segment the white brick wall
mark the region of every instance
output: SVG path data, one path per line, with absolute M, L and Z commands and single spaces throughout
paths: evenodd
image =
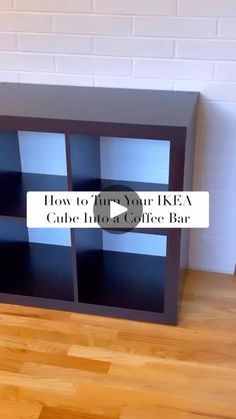
M 19 51 L 30 52 L 37 52 L 60 53 L 65 53 L 69 54 L 71 53 L 84 54 L 93 53 L 93 41 L 92 37 L 85 37 L 73 35 L 64 35 L 42 34 L 18 34 L 18 47 Z M 1 46 L 1 37 L 0 39 L 0 48 Z
M 23 11 L 32 11 L 39 12 L 37 11 L 58 12 L 69 12 L 84 13 L 91 12 L 92 8 L 93 0 L 39 0 L 15 0 L 15 6 L 16 10 Z
M 135 17 L 134 19 L 135 35 L 141 35 L 157 37 L 174 38 L 184 37 L 189 38 L 204 38 L 208 37 L 210 38 L 215 37 L 217 29 L 217 24 L 216 20 L 212 19 L 196 19 L 176 17 L 152 17 Z
M 116 37 L 111 38 L 103 37 L 97 37 L 94 41 L 95 49 L 95 53 L 101 55 L 110 55 L 142 57 L 173 57 L 174 47 L 174 42 L 170 40 L 161 40 L 133 37 L 134 38 L 120 37 Z
M 53 16 L 53 28 L 54 32 L 59 33 L 75 33 L 79 34 L 108 35 L 131 35 L 132 27 L 132 21 L 131 17 L 127 17 L 94 15 L 57 15 Z
M 13 13 L 7 12 L 9 13 L 0 13 L 0 29 L 2 33 L 2 31 L 15 32 L 50 32 L 52 27 L 52 18 L 48 15 L 43 15 L 37 14 L 35 15 L 31 13 L 27 14 Z
M 186 59 L 184 58 L 191 59 L 199 59 L 210 60 L 208 59 L 217 60 L 236 60 L 236 54 L 235 41 L 231 41 L 229 40 L 225 41 L 219 40 L 203 40 L 199 41 L 195 40 L 181 40 L 176 42 L 176 57 Z
M 225 63 L 217 63 L 215 67 L 215 79 L 221 81 L 223 81 L 227 79 L 230 82 L 236 82 L 236 63 L 227 63 L 223 62 Z
M 178 60 L 159 60 L 135 59 L 134 62 L 134 76 L 139 77 L 151 77 L 167 79 L 171 79 L 174 75 L 175 79 L 196 80 L 194 79 L 206 80 L 210 80 L 213 76 L 214 65 L 212 63 L 200 61 L 202 62 Z
M 4 52 L 0 52 L 0 70 L 26 71 L 33 71 L 37 68 L 38 71 L 49 72 L 54 70 L 54 61 L 53 57 L 48 55 L 30 54 L 15 53 Z
M 235 19 L 222 19 L 219 23 L 219 36 L 223 38 L 236 38 L 236 30 Z
M 0 50 L 3 51 L 10 50 L 15 51 L 17 46 L 16 35 L 12 33 L 7 34 L 3 33 L 0 33 Z
M 190 263 L 193 268 L 206 269 L 225 272 L 233 272 L 236 259 L 236 6 L 236 0 L 49 0 L 0 0 L 0 80 L 11 82 L 47 83 L 77 85 L 88 85 L 156 89 L 197 90 L 202 93 L 199 106 L 194 188 L 203 189 L 208 188 L 211 194 L 211 225 L 209 230 L 193 231 L 191 241 Z
M 178 14 L 186 16 L 213 16 L 219 18 L 225 16 L 232 17 L 232 16 L 236 17 L 236 4 L 235 0 L 178 0 Z
M 132 59 L 99 57 L 77 56 L 61 56 L 56 58 L 56 67 L 59 73 L 65 73 L 88 74 L 109 75 L 126 76 L 131 74 Z
M 144 0 L 146 1 L 138 0 L 95 0 L 95 7 L 94 11 L 97 13 L 101 13 L 138 15 L 174 15 L 176 11 L 176 0 Z

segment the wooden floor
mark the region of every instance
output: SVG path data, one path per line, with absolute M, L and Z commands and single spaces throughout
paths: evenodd
M 236 277 L 190 272 L 188 278 L 181 314 L 180 327 L 171 327 L 75 314 L 14 306 L 0 305 L 0 419 L 7 419 L 83 419 L 211 419 L 236 418 Z

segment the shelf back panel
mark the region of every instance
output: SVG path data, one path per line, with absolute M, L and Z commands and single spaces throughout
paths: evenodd
M 115 179 L 121 181 L 141 182 L 151 184 L 168 184 L 169 176 L 170 141 L 152 140 L 137 138 L 137 139 L 113 137 L 101 137 L 100 143 L 101 153 L 101 179 Z
M 29 173 L 59 176 L 67 176 L 65 143 L 65 135 L 55 133 L 33 132 L 19 131 L 18 135 L 19 139 L 19 144 L 22 172 Z

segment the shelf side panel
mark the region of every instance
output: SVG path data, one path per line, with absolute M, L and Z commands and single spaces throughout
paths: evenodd
M 185 161 L 184 174 L 184 191 L 191 191 L 193 187 L 194 158 L 195 152 L 196 133 L 197 111 L 197 102 L 190 121 L 187 128 L 186 139 Z M 186 275 L 188 267 L 189 253 L 189 245 L 190 233 L 189 229 L 182 229 L 181 236 L 180 262 L 181 273 L 180 295 L 182 299 L 182 295 L 185 283 Z
M 74 301 L 78 303 L 78 282 L 77 277 L 78 279 L 77 268 L 77 257 L 76 244 L 75 229 L 70 229 L 71 249 L 72 268 L 73 284 L 73 291 Z M 66 134 L 65 137 L 66 162 L 67 172 L 67 183 L 68 191 L 73 191 L 73 183 L 72 162 L 72 157 L 71 146 L 70 135 Z

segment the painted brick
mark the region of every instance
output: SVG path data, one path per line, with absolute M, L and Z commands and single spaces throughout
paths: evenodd
M 11 50 L 15 50 L 16 48 L 16 35 L 14 34 L 10 34 L 0 33 L 0 50 L 5 51 Z
M 178 80 L 173 79 L 173 84 L 174 90 L 178 91 L 182 91 L 201 92 L 202 95 L 202 93 L 208 84 L 207 82 L 196 80 L 191 81 L 185 80 L 178 81 Z
M 174 42 L 169 40 L 162 40 L 148 39 L 150 40 L 139 38 L 118 38 L 96 37 L 94 43 L 95 41 L 95 51 L 97 54 L 104 55 L 133 56 L 154 57 L 172 57 L 174 54 Z
M 140 0 L 95 0 L 95 12 L 101 13 L 128 14 L 136 15 L 137 14 L 146 15 L 150 14 L 151 15 L 174 15 L 176 11 L 176 0 L 144 0 L 146 1 Z
M 58 72 L 67 73 L 72 73 L 92 75 L 108 75 L 127 76 L 131 75 L 132 63 L 130 59 L 111 58 L 101 57 L 92 57 L 62 56 L 56 58 Z
M 35 0 L 15 0 L 15 6 L 16 10 L 33 11 L 47 11 L 56 12 L 54 11 L 61 12 L 88 12 L 92 10 L 92 0 L 54 0 L 39 0 L 41 1 Z
M 205 136 L 200 137 L 199 135 L 196 146 L 196 156 L 211 156 L 214 158 L 220 158 L 229 159 L 236 155 L 236 143 L 235 139 L 225 141 L 224 137 L 220 138 L 221 139 L 213 138 L 209 139 Z
M 213 192 L 215 193 L 211 193 L 211 200 L 210 198 L 211 203 L 211 207 L 216 209 L 223 208 L 227 207 L 233 209 L 235 214 L 236 210 L 236 197 L 235 190 L 233 191 L 217 191 L 217 190 Z M 224 234 L 224 230 L 226 232 L 228 228 L 228 230 L 232 235 L 236 236 L 236 230 L 233 230 L 231 225 L 226 222 L 222 222 L 223 226 L 216 224 L 218 229 L 218 234 Z
M 168 80 L 152 79 L 148 78 L 114 77 L 109 77 L 95 76 L 95 86 L 102 87 L 126 88 L 147 89 L 172 90 L 172 82 Z
M 217 65 L 216 63 L 215 75 L 215 79 L 221 81 L 223 81 L 236 82 L 236 63 L 218 63 Z
M 0 71 L 0 82 L 12 82 L 14 83 L 19 82 L 19 74 L 16 72 L 4 71 Z
M 220 167 L 220 171 L 223 176 L 225 175 L 236 176 L 236 165 L 233 163 L 235 162 L 234 158 L 223 158 L 219 156 L 205 155 L 198 155 L 197 153 L 196 157 L 197 161 L 198 171 L 199 171 L 205 175 L 208 176 L 208 174 L 217 174 L 219 173 L 219 169 Z
M 228 83 L 211 83 L 207 85 L 206 86 L 203 90 L 202 96 L 206 99 L 211 100 L 215 100 L 236 102 L 236 83 L 232 83 L 226 82 Z
M 93 16 L 95 15 L 54 15 L 54 31 L 58 33 L 69 33 L 88 34 L 115 35 L 126 35 L 131 34 L 132 30 L 132 19 L 129 17 Z
M 216 191 L 214 190 L 226 192 L 229 191 L 235 192 L 235 175 L 231 175 L 225 174 L 227 175 L 219 174 L 208 174 L 207 178 L 206 179 L 206 187 L 209 192 Z
M 33 14 L 6 13 L 0 13 L 0 30 L 3 31 L 26 32 L 51 32 L 51 17 L 47 15 Z
M 93 45 L 92 38 L 87 37 L 83 37 L 72 35 L 62 35 L 48 34 L 50 35 L 42 34 L 18 34 L 18 48 L 20 51 L 39 52 L 64 53 L 91 53 L 93 50 Z
M 209 248 L 203 247 L 197 251 L 190 249 L 189 264 L 190 269 L 197 269 L 205 271 L 216 272 L 220 272 L 228 274 L 233 274 L 234 270 L 235 262 L 235 256 L 232 254 L 230 254 L 226 251 L 222 251 L 220 244 L 217 252 L 212 252 Z M 215 237 L 213 240 L 215 241 Z
M 7 53 L 3 52 L 5 53 L 0 53 L 0 70 L 27 71 L 54 71 L 54 60 L 52 56 L 46 55 L 27 54 L 19 53 Z
M 92 76 L 83 76 L 63 74 L 48 73 L 44 73 L 22 72 L 19 77 L 20 77 L 20 82 L 24 83 L 43 84 L 50 84 L 48 85 L 54 84 L 58 85 L 87 86 L 91 86 L 95 83 Z
M 209 228 L 204 230 L 195 230 L 195 235 L 199 234 L 198 235 L 202 237 L 202 241 L 206 239 L 211 239 L 215 238 L 229 240 L 230 236 L 234 241 L 236 238 L 236 229 L 232 230 L 232 226 L 230 230 L 230 225 L 225 223 L 224 220 L 228 217 L 233 226 L 235 226 L 235 221 L 233 216 L 235 212 L 234 208 L 230 208 L 225 206 L 214 207 L 210 204 L 211 222 Z M 214 191 L 212 194 L 212 198 L 220 195 L 221 191 Z M 230 192 L 226 192 L 226 196 L 227 194 Z M 224 227 L 225 224 L 225 229 Z
M 234 254 L 234 249 L 236 249 L 236 239 L 230 235 L 226 235 L 222 237 L 210 236 L 209 237 L 208 235 L 203 237 L 203 246 L 206 248 L 210 249 L 214 252 L 218 252 L 218 250 L 219 244 L 222 249 L 228 249 L 229 254 Z M 214 237 L 216 240 L 213 241 Z M 235 227 L 236 229 L 236 224 Z
M 198 115 L 199 119 L 214 120 L 226 120 L 224 121 L 232 120 L 236 121 L 236 104 L 232 102 L 210 101 L 201 101 L 199 102 L 198 111 Z M 235 148 L 235 152 L 236 154 L 236 150 Z
M 214 208 L 212 205 L 210 214 L 212 219 L 212 224 L 215 225 L 222 227 L 225 225 L 225 220 L 229 220 L 230 224 L 235 225 L 236 225 L 236 212 L 234 208 L 230 207 L 222 207 Z M 236 228 L 235 231 L 234 237 L 236 238 Z M 232 229 L 231 232 L 232 234 Z
M 188 81 L 182 80 L 184 81 L 173 80 L 174 91 L 175 90 L 200 92 L 201 99 L 209 101 L 215 101 L 236 102 L 236 83 L 232 83 L 210 82 Z
M 212 139 L 216 140 L 219 139 L 230 140 L 234 139 L 235 134 L 236 130 L 236 121 L 232 120 L 233 121 L 227 121 L 221 120 L 223 121 L 207 120 L 199 120 L 198 123 L 198 128 L 199 136 L 201 137 L 208 138 L 208 140 Z
M 219 22 L 219 36 L 223 38 L 236 38 L 236 19 L 224 19 Z
M 215 37 L 217 29 L 217 24 L 216 20 L 210 19 L 189 19 L 177 17 L 168 17 L 164 18 L 156 17 L 135 17 L 134 20 L 135 34 L 138 35 L 154 36 L 167 37 L 195 37 L 199 38 L 206 37 Z
M 134 66 L 134 75 L 137 77 L 150 77 L 168 79 L 188 79 L 192 80 L 197 79 L 204 80 L 208 80 L 212 78 L 213 71 L 214 67 L 212 63 L 202 62 L 180 61 L 182 60 L 176 61 L 152 60 L 136 59 Z
M 204 17 L 213 16 L 217 16 L 215 17 L 224 16 L 229 17 L 236 16 L 236 4 L 235 0 L 178 0 L 178 11 L 179 15 L 190 16 L 206 16 Z
M 186 58 L 193 59 L 191 58 L 205 59 L 228 60 L 236 60 L 236 45 L 235 41 L 231 41 L 211 40 L 210 41 L 204 40 L 199 41 L 197 40 L 178 40 L 176 47 L 176 56 L 179 58 Z

